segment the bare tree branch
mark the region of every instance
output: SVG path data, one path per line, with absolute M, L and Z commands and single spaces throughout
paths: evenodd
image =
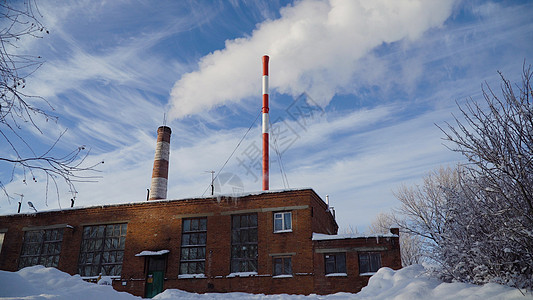
M 27 139 L 27 133 L 32 129 L 44 134 L 38 123 L 43 120 L 57 122 L 58 117 L 49 113 L 54 110 L 51 104 L 45 99 L 39 96 L 28 95 L 23 91 L 29 78 L 44 62 L 40 56 L 25 55 L 19 47 L 20 41 L 27 38 L 42 38 L 48 31 L 40 20 L 41 16 L 38 10 L 35 0 L 26 0 L 21 3 L 16 1 L 0 0 L 0 17 L 4 24 L 0 31 L 0 140 L 4 140 L 7 147 L 0 157 L 0 165 L 3 170 L 11 170 L 8 182 L 0 182 L 0 188 L 9 202 L 11 198 L 6 185 L 14 180 L 18 175 L 22 175 L 24 184 L 28 182 L 28 175 L 33 182 L 37 182 L 38 173 L 44 175 L 46 181 L 45 202 L 48 198 L 48 190 L 50 184 L 54 185 L 59 202 L 58 178 L 64 181 L 75 196 L 76 191 L 75 183 L 93 181 L 98 177 L 90 174 L 96 171 L 95 167 L 103 162 L 91 165 L 85 165 L 85 161 L 90 152 L 85 146 L 79 146 L 70 152 L 57 156 L 52 154 L 56 149 L 65 131 L 44 151 L 37 151 Z

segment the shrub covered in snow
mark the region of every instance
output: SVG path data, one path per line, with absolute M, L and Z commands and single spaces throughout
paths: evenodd
M 396 195 L 403 203 L 400 212 L 409 220 L 399 224 L 406 230 L 426 238 L 429 242 L 426 248 L 430 256 L 442 266 L 440 274 L 445 279 L 481 284 L 495 282 L 515 287 L 533 289 L 533 89 L 530 81 L 533 76 L 531 68 L 524 68 L 523 81 L 516 94 L 511 83 L 502 76 L 502 96 L 498 96 L 489 87 L 483 88 L 484 103 L 470 102 L 460 107 L 465 121 L 456 119 L 456 125 L 449 125 L 444 131 L 447 139 L 454 145 L 452 149 L 464 155 L 468 163 L 455 169 L 442 169 L 429 175 L 422 186 L 401 189 Z

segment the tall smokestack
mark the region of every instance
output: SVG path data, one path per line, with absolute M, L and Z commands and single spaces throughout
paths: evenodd
M 262 163 L 263 169 L 263 190 L 269 190 L 269 106 L 268 102 L 269 98 L 269 91 L 268 70 L 269 56 L 266 55 L 262 57 L 263 68 L 262 85 L 262 127 L 263 149 L 263 159 Z
M 158 128 L 158 134 L 154 162 L 151 185 L 149 196 L 149 200 L 166 199 L 167 197 L 168 168 L 169 164 L 170 143 L 171 129 L 166 126 L 162 126 Z

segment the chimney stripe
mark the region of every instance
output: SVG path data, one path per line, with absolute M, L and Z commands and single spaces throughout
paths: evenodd
M 269 87 L 268 68 L 269 56 L 266 55 L 262 57 L 263 68 L 262 85 L 262 90 L 263 94 L 262 99 L 262 134 L 263 158 L 262 162 L 263 170 L 263 190 L 269 190 L 269 102 Z
M 262 80 L 262 93 L 265 94 L 269 94 L 269 88 L 268 75 L 263 75 Z
M 158 128 L 158 132 L 156 148 L 155 152 L 153 170 L 152 175 L 151 186 L 149 196 L 149 200 L 163 199 L 167 199 L 168 174 L 169 164 L 170 147 L 170 143 L 171 129 L 166 126 L 162 126 Z

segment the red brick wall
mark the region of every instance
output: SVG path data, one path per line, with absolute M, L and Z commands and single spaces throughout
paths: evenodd
M 314 291 L 319 294 L 329 294 L 343 291 L 350 292 L 359 292 L 368 282 L 369 276 L 359 276 L 359 263 L 358 254 L 362 252 L 374 252 L 381 253 L 381 263 L 382 267 L 389 267 L 393 269 L 401 269 L 401 260 L 399 244 L 399 237 L 374 237 L 332 240 L 320 240 L 314 241 L 315 283 Z M 325 273 L 324 257 L 325 253 L 330 252 L 329 249 L 334 249 L 335 252 L 344 252 L 346 256 L 346 277 L 327 277 Z
M 114 281 L 115 289 L 143 296 L 145 280 L 145 258 L 134 255 L 144 250 L 169 250 L 164 288 L 175 288 L 198 292 L 218 292 L 239 291 L 255 293 L 291 293 L 306 294 L 331 290 L 324 279 L 317 280 L 317 267 L 321 270 L 320 264 L 324 260 L 313 251 L 312 232 L 337 233 L 337 224 L 326 210 L 325 204 L 312 189 L 262 193 L 236 198 L 206 198 L 166 201 L 150 201 L 138 203 L 47 212 L 29 215 L 0 216 L 0 229 L 7 229 L 3 247 L 0 256 L 0 269 L 12 271 L 17 271 L 23 239 L 22 228 L 63 224 L 69 224 L 75 228 L 65 228 L 60 259 L 58 268 L 71 274 L 76 274 L 84 224 L 105 224 L 115 222 L 128 222 L 121 281 Z M 231 214 L 256 212 L 258 216 L 258 276 L 247 278 L 226 278 L 230 271 L 231 229 Z M 182 218 L 207 216 L 206 279 L 178 279 L 179 271 Z M 293 278 L 272 278 L 272 254 L 290 254 L 292 259 Z M 292 233 L 273 233 L 273 210 L 292 210 Z M 342 283 L 332 290 L 354 291 L 349 283 Z M 330 244 L 315 242 L 315 248 Z

